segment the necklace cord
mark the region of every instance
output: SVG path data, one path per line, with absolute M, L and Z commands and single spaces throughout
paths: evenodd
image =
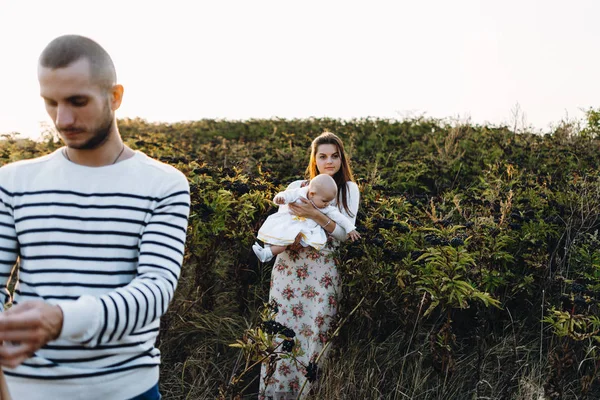
M 116 164 L 116 163 L 121 156 L 124 151 L 125 147 L 125 145 L 123 142 L 122 147 L 122 148 L 119 153 L 115 159 L 110 165 L 112 165 Z M 65 150 L 63 152 L 68 161 L 72 162 L 68 154 L 67 148 L 65 148 Z

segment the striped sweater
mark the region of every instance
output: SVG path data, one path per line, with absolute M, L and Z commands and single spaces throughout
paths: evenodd
M 44 157 L 12 163 L 0 168 L 0 277 L 5 287 L 18 258 L 18 281 L 13 303 L 38 300 L 60 305 L 65 320 L 59 338 L 38 350 L 34 356 L 15 369 L 4 369 L 14 399 L 128 399 L 144 392 L 157 383 L 160 353 L 154 346 L 159 327 L 159 319 L 165 312 L 176 288 L 182 262 L 190 203 L 188 182 L 182 173 L 139 152 L 132 157 L 114 165 L 99 167 L 86 167 L 67 161 L 60 149 Z M 2 290 L 0 301 L 9 301 L 9 290 Z

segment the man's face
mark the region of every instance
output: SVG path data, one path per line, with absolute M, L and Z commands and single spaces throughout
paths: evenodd
M 59 134 L 67 146 L 76 149 L 93 149 L 99 146 L 106 140 L 110 133 L 114 122 L 114 112 L 111 108 L 109 93 L 92 80 L 88 59 L 80 59 L 63 68 L 54 69 L 38 66 L 38 77 L 40 85 L 40 93 L 45 102 L 46 111 L 52 119 Z

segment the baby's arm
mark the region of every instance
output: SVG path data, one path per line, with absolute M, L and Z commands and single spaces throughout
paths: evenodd
M 298 188 L 296 189 L 288 189 L 282 192 L 280 192 L 273 198 L 273 202 L 279 205 L 292 203 L 293 202 L 297 200 L 300 196 L 302 189 L 303 188 Z
M 273 202 L 279 205 L 286 204 L 285 196 L 284 196 L 282 192 L 280 192 L 273 198 Z
M 328 217 L 341 227 L 347 232 L 349 238 L 354 241 L 360 238 L 360 234 L 356 231 L 356 227 L 348 217 L 347 217 L 338 210 L 337 207 L 330 206 L 322 210 Z

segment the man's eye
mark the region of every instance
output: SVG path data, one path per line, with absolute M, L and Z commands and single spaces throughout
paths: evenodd
M 74 106 L 78 107 L 82 107 L 86 105 L 87 104 L 87 100 L 83 99 L 78 99 L 71 101 L 71 103 Z

